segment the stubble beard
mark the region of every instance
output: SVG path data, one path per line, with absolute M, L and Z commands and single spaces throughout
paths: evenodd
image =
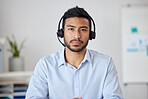
M 81 48 L 77 49 L 71 48 L 70 44 L 71 42 L 74 41 L 80 41 L 83 45 L 84 42 L 79 40 L 71 40 L 70 43 L 69 42 L 68 44 L 64 38 L 64 40 L 65 46 L 70 50 L 73 52 L 80 52 L 85 48 L 86 48 L 88 44 L 88 40 Z M 81 45 L 72 45 L 75 47 L 79 47 Z

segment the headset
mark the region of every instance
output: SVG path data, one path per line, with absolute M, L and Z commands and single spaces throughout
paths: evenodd
M 60 29 L 60 26 L 63 19 L 64 15 L 63 15 L 60 20 L 58 25 L 57 36 L 58 39 L 61 44 L 65 47 L 65 43 L 64 45 L 59 38 L 59 37 L 62 38 L 64 37 L 64 31 L 61 27 Z M 95 39 L 96 35 L 95 28 L 95 23 L 91 16 L 89 16 L 90 19 L 93 24 L 93 32 L 90 28 L 89 40 L 90 38 L 90 40 Z

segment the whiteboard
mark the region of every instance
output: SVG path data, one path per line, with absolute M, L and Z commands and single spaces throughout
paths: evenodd
M 123 7 L 121 10 L 121 27 L 122 45 L 122 60 L 123 78 L 123 82 L 126 83 L 148 83 L 148 7 L 146 6 L 142 7 Z

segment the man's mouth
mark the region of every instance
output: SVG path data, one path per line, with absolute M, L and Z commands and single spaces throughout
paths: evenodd
M 71 42 L 73 45 L 80 45 L 82 43 L 79 41 L 75 41 Z
M 80 45 L 84 42 L 83 41 L 77 40 L 71 40 L 70 43 L 72 43 L 74 45 Z

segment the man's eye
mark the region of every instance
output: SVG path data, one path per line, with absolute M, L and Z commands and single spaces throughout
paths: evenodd
M 68 30 L 72 31 L 74 29 L 72 28 L 68 28 Z
M 88 31 L 85 29 L 81 29 L 81 31 Z

